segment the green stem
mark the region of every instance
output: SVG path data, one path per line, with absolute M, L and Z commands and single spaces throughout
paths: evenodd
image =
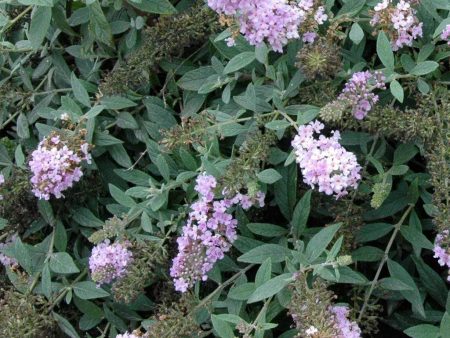
M 406 210 L 402 216 L 399 221 L 394 227 L 394 231 L 391 236 L 386 248 L 384 252 L 384 255 L 380 263 L 375 275 L 374 279 L 372 280 L 370 288 L 368 292 L 365 297 L 364 303 L 359 314 L 358 318 L 358 322 L 360 322 L 367 307 L 371 296 L 374 290 L 380 276 L 382 270 L 389 257 L 388 255 L 397 235 L 400 230 L 403 223 L 407 217 L 414 207 L 414 205 L 410 205 Z
M 61 290 L 59 295 L 57 297 L 50 305 L 47 311 L 50 312 L 51 312 L 56 305 L 62 300 L 69 290 L 71 290 L 73 285 L 80 281 L 86 274 L 87 276 L 88 269 L 87 271 L 87 267 L 70 285 Z
M 15 17 L 15 18 L 8 22 L 8 24 L 4 26 L 2 30 L 1 29 L 0 34 L 2 34 L 8 30 L 9 29 L 24 16 L 30 11 L 34 8 L 32 7 L 34 6 L 30 5 L 23 11 Z

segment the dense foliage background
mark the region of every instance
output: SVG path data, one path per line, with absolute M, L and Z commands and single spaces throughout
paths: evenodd
M 256 38 L 246 15 L 218 9 L 221 1 L 167 0 L 7 0 L 0 3 L 0 196 L 0 337 L 115 337 L 128 331 L 130 337 L 379 337 L 450 338 L 449 254 L 450 103 L 449 99 L 450 7 L 448 0 L 393 1 L 351 0 L 311 1 L 311 7 L 322 14 L 313 18 L 307 16 L 280 43 L 269 34 Z M 340 133 L 340 141 L 332 143 L 349 162 L 360 166 L 353 173 L 358 183 L 348 187 L 339 181 L 328 191 L 308 182 L 305 166 L 317 168 L 310 153 L 302 157 L 292 140 L 303 133 L 311 121 L 323 121 L 322 142 L 328 142 Z M 212 209 L 213 200 L 228 203 L 219 217 L 208 209 L 202 216 L 218 219 L 221 249 L 210 268 L 200 272 L 197 259 L 213 253 L 195 252 L 191 242 L 179 252 L 188 231 L 187 222 L 199 222 L 192 213 L 197 205 Z M 389 21 L 400 2 L 413 16 L 414 39 L 395 45 L 401 30 Z M 68 162 L 59 192 L 42 193 L 49 179 L 39 174 Z M 186 270 L 193 283 L 185 286 L 173 268 L 178 254 L 198 270 Z M 356 74 L 367 77 L 362 88 L 345 95 Z M 264 24 L 257 20 L 255 33 L 266 34 Z M 339 329 L 341 323 L 354 326 L 347 334 Z M 286 1 L 261 1 L 261 8 Z M 276 17 L 270 24 L 293 24 Z M 231 226 L 223 236 L 220 223 Z

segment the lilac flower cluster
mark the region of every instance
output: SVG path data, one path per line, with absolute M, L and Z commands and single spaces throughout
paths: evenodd
M 351 79 L 346 84 L 338 99 L 339 100 L 345 101 L 352 106 L 352 113 L 354 117 L 360 120 L 364 118 L 377 102 L 380 97 L 372 92 L 375 89 L 385 89 L 385 78 L 382 73 L 377 71 L 373 73 L 369 71 L 355 72 Z
M 237 221 L 230 212 L 231 207 L 239 204 L 244 209 L 248 209 L 257 202 L 262 208 L 264 204 L 264 194 L 259 192 L 255 198 L 242 194 L 238 194 L 231 198 L 226 198 L 215 200 L 214 190 L 217 186 L 217 181 L 213 176 L 202 174 L 197 177 L 195 189 L 199 194 L 199 200 L 192 204 L 188 219 L 181 236 L 177 239 L 178 247 L 178 254 L 173 260 L 170 273 L 174 280 L 176 291 L 185 292 L 200 280 L 207 280 L 207 274 L 213 267 L 215 263 L 223 258 L 225 253 L 229 251 L 237 236 L 236 231 Z
M 336 322 L 336 327 L 341 334 L 335 338 L 361 338 L 361 331 L 359 327 L 356 322 L 352 322 L 347 318 L 349 313 L 349 309 L 343 306 L 332 306 L 330 311 L 334 314 Z
M 0 173 L 0 186 L 4 184 L 5 183 L 5 179 L 3 174 Z M 3 195 L 0 195 L 0 200 L 3 200 Z
M 323 192 L 328 195 L 334 195 L 338 198 L 347 194 L 347 189 L 351 187 L 356 189 L 359 181 L 361 177 L 360 173 L 361 169 L 354 154 L 344 149 L 339 143 L 340 137 L 340 133 L 337 131 L 332 132 L 332 137 L 326 137 L 320 134 L 317 139 L 314 134 L 319 134 L 324 127 L 322 123 L 315 121 L 299 127 L 298 133 L 292 141 L 292 145 L 295 151 L 296 156 L 296 160 L 300 167 L 302 172 L 304 182 L 314 188 L 317 184 L 319 192 Z
M 62 192 L 67 189 L 73 186 L 74 182 L 78 182 L 82 176 L 81 163 L 84 160 L 91 164 L 91 156 L 89 153 L 89 145 L 85 141 L 76 147 L 68 141 L 64 140 L 58 135 L 53 134 L 48 137 L 44 138 L 39 144 L 37 149 L 33 151 L 29 165 L 33 174 L 31 181 L 33 188 L 32 190 L 36 197 L 47 200 L 53 195 L 57 198 L 63 197 Z
M 450 47 L 450 24 L 447 24 L 440 36 L 442 40 L 447 41 L 447 43 Z
M 127 272 L 127 268 L 133 260 L 132 252 L 127 247 L 127 243 L 123 244 L 118 242 L 111 244 L 109 240 L 105 240 L 104 242 L 100 243 L 93 248 L 89 261 L 89 266 L 91 273 L 91 277 L 98 285 L 111 283 L 114 280 L 125 276 Z
M 267 0 L 263 1 L 255 0 L 208 0 L 208 5 L 219 14 L 234 15 L 241 32 L 250 44 L 255 45 L 259 45 L 266 39 L 274 51 L 282 52 L 283 46 L 287 44 L 288 40 L 299 38 L 298 30 L 300 21 L 300 13 L 299 8 L 290 5 L 284 0 Z M 234 45 L 234 38 L 228 38 L 228 46 Z
M 394 6 L 391 0 L 383 0 L 375 6 L 373 16 L 370 22 L 372 26 L 379 26 L 383 29 L 387 29 L 389 34 L 391 35 L 391 45 L 393 50 L 396 51 L 405 46 L 411 46 L 414 40 L 423 35 L 422 29 L 423 23 L 419 21 L 416 15 L 416 11 L 411 6 L 411 1 L 405 0 L 401 0 Z
M 1 251 L 6 249 L 12 245 L 17 237 L 17 235 L 15 234 L 9 238 L 6 242 L 0 243 L 0 262 L 3 266 L 7 267 L 11 267 L 18 264 L 17 260 L 14 258 L 10 257 L 3 253 Z
M 450 269 L 450 255 L 449 251 L 443 247 L 444 242 L 448 243 L 450 240 L 449 234 L 449 230 L 444 230 L 442 233 L 437 235 L 435 241 L 434 250 L 433 248 L 434 254 L 434 258 L 437 258 L 440 266 L 445 266 Z M 450 270 L 449 271 L 449 275 L 447 279 L 450 283 Z
M 300 22 L 303 26 L 307 27 L 305 32 L 303 32 L 302 37 L 303 42 L 309 43 L 313 43 L 317 37 L 317 33 L 315 31 L 318 27 L 323 24 L 328 20 L 328 16 L 325 12 L 324 6 L 318 6 L 315 0 L 301 0 L 298 2 L 298 6 L 300 9 Z
M 141 338 L 144 336 L 140 336 L 133 334 L 135 333 L 131 333 L 125 332 L 124 334 L 120 334 L 116 335 L 116 337 L 114 338 Z

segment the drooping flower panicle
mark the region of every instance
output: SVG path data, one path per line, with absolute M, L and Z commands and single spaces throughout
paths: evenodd
M 333 132 L 331 137 L 326 137 L 320 134 L 322 129 L 324 129 L 324 125 L 317 120 L 306 125 L 299 127 L 298 135 L 296 135 L 292 143 L 296 156 L 296 160 L 300 167 L 302 172 L 304 182 L 313 188 L 317 187 L 319 192 L 323 192 L 328 195 L 334 195 L 338 198 L 347 194 L 350 187 L 356 189 L 361 176 L 360 174 L 361 168 L 354 154 L 348 151 L 339 144 L 340 134 L 337 130 Z M 317 133 L 318 137 L 315 137 Z
M 243 194 L 238 194 L 231 198 L 216 200 L 214 190 L 218 183 L 213 176 L 202 174 L 197 179 L 195 189 L 199 194 L 199 200 L 192 204 L 188 219 L 181 236 L 177 239 L 178 247 L 178 255 L 174 258 L 170 272 L 175 281 L 175 290 L 184 292 L 193 286 L 195 282 L 208 279 L 207 274 L 213 267 L 215 263 L 223 258 L 225 253 L 229 251 L 237 236 L 236 231 L 237 221 L 229 211 L 232 206 L 240 204 L 246 210 L 256 203 L 263 207 L 264 199 L 263 193 L 258 193 L 255 199 Z
M 449 46 L 450 46 L 450 24 L 447 24 L 440 36 L 442 40 L 446 41 Z
M 340 334 L 337 338 L 361 338 L 361 330 L 356 322 L 352 322 L 348 319 L 349 311 L 348 307 L 342 306 L 332 306 L 331 311 L 334 315 L 337 329 Z
M 0 242 L 0 262 L 4 267 L 11 267 L 18 264 L 17 260 L 14 258 L 8 256 L 4 253 L 1 252 L 1 251 L 6 249 L 12 245 L 17 237 L 16 233 L 14 235 L 10 237 L 7 241 L 3 242 Z
M 250 44 L 254 45 L 258 45 L 265 41 L 269 43 L 274 51 L 282 52 L 283 46 L 287 44 L 289 40 L 300 38 L 299 30 L 301 25 L 307 22 L 308 31 L 303 32 L 303 41 L 312 43 L 317 35 L 313 30 L 324 23 L 328 18 L 323 6 L 318 6 L 314 0 L 301 0 L 298 4 L 294 2 L 290 3 L 285 0 L 267 0 L 263 1 L 257 0 L 208 0 L 208 5 L 219 14 L 228 16 L 232 16 L 239 27 L 239 30 Z M 234 44 L 234 36 L 227 40 L 230 46 Z
M 126 275 L 128 266 L 133 262 L 133 254 L 127 247 L 127 243 L 123 244 L 118 242 L 111 244 L 109 240 L 105 240 L 104 242 L 100 243 L 93 248 L 89 260 L 89 266 L 92 280 L 99 285 L 103 284 L 107 284 Z
M 416 15 L 416 10 L 411 7 L 411 1 L 407 0 L 401 0 L 395 5 L 392 0 L 383 0 L 375 6 L 370 24 L 377 27 L 381 30 L 385 31 L 390 35 L 392 49 L 395 51 L 405 46 L 412 46 L 412 42 L 423 35 L 422 29 L 423 23 L 419 21 Z
M 58 198 L 64 197 L 62 192 L 73 186 L 74 183 L 79 181 L 83 175 L 81 167 L 82 160 L 91 163 L 91 156 L 89 153 L 89 144 L 76 138 L 72 140 L 65 139 L 60 135 L 53 133 L 51 135 L 43 139 L 39 144 L 37 149 L 33 151 L 29 165 L 33 175 L 31 179 L 31 183 L 33 187 L 32 192 L 40 199 L 49 200 L 52 195 Z
M 352 113 L 354 117 L 360 120 L 363 119 L 378 101 L 379 97 L 373 93 L 373 89 L 385 89 L 385 78 L 383 74 L 377 71 L 373 73 L 369 71 L 355 72 L 346 84 L 341 94 L 339 95 L 338 100 L 344 101 L 352 107 Z
M 449 270 L 449 275 L 447 279 L 450 283 L 450 252 L 448 249 L 450 242 L 449 230 L 444 230 L 444 231 L 436 236 L 433 250 L 434 252 L 434 258 L 437 258 L 440 266 L 444 267 L 444 266 L 448 268 Z

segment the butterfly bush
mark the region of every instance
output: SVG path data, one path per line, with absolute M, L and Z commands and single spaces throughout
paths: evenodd
M 370 24 L 388 32 L 391 38 L 391 45 L 393 50 L 396 51 L 405 46 L 412 46 L 412 42 L 423 35 L 422 28 L 423 24 L 416 16 L 416 10 L 411 7 L 412 1 L 400 0 L 395 6 L 391 0 L 383 0 L 374 7 L 373 15 Z
M 361 338 L 361 331 L 359 327 L 356 322 L 352 322 L 347 318 L 349 313 L 349 308 L 342 306 L 332 306 L 330 311 L 334 314 L 336 322 L 336 327 L 341 334 L 335 338 Z
M 53 194 L 57 199 L 63 197 L 62 192 L 73 186 L 74 183 L 79 181 L 83 175 L 81 164 L 84 161 L 91 164 L 91 156 L 89 153 L 89 144 L 83 141 L 80 144 L 79 139 L 74 138 L 73 141 L 64 139 L 59 135 L 54 133 L 40 141 L 37 149 L 32 152 L 29 166 L 33 175 L 31 178 L 32 192 L 40 199 L 49 200 Z
M 447 24 L 440 36 L 442 40 L 447 41 L 447 43 L 450 47 L 450 23 L 448 26 Z
M 193 286 L 195 282 L 208 280 L 207 274 L 218 260 L 224 259 L 224 254 L 230 250 L 232 244 L 237 237 L 236 231 L 237 221 L 231 213 L 230 208 L 235 205 L 239 205 L 245 210 L 257 203 L 262 207 L 264 203 L 264 194 L 260 192 L 253 198 L 239 193 L 232 197 L 215 200 L 214 190 L 217 186 L 217 181 L 213 176 L 202 174 L 197 177 L 195 189 L 199 195 L 199 199 L 192 204 L 186 225 L 182 228 L 182 235 L 177 239 L 178 249 L 178 254 L 173 260 L 170 275 L 174 278 L 175 290 L 185 292 Z
M 373 73 L 369 71 L 355 72 L 349 81 L 345 85 L 345 87 L 337 99 L 343 101 L 351 106 L 354 117 L 360 120 L 363 119 L 378 101 L 379 97 L 373 93 L 373 89 L 385 89 L 385 78 L 382 73 L 377 71 Z
M 333 195 L 337 198 L 344 196 L 348 193 L 347 189 L 352 188 L 356 189 L 359 181 L 361 177 L 360 173 L 361 169 L 354 154 L 346 150 L 339 144 L 340 136 L 339 131 L 333 131 L 331 137 L 326 137 L 320 134 L 324 127 L 322 123 L 315 121 L 299 127 L 298 134 L 293 138 L 292 145 L 295 151 L 296 160 L 300 167 L 302 172 L 304 182 L 314 188 L 317 186 L 319 192 L 323 192 L 327 195 Z M 317 133 L 318 138 L 314 137 Z
M 17 237 L 16 233 L 14 235 L 10 237 L 6 242 L 0 243 L 0 263 L 5 267 L 11 267 L 18 264 L 17 260 L 14 258 L 8 256 L 4 253 L 2 253 L 2 250 L 4 250 L 12 246 Z
M 437 258 L 438 260 L 439 265 L 444 267 L 444 266 L 450 269 L 450 254 L 446 248 L 449 246 L 445 245 L 444 244 L 444 243 L 448 243 L 450 240 L 449 234 L 449 230 L 444 230 L 444 231 L 436 236 L 433 250 L 434 254 L 434 258 Z M 449 271 L 449 275 L 447 279 L 450 283 L 450 270 Z
M 118 242 L 111 244 L 109 240 L 105 240 L 104 242 L 100 243 L 93 248 L 89 261 L 89 266 L 92 280 L 98 284 L 98 285 L 111 283 L 113 280 L 121 278 L 126 275 L 128 266 L 132 263 L 133 259 L 132 252 L 127 247 L 127 243 L 122 244 Z

